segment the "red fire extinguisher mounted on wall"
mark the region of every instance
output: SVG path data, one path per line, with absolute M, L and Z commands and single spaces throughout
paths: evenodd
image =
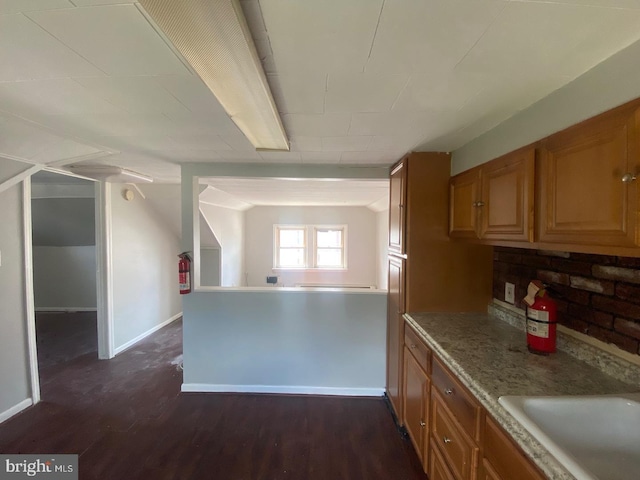
M 527 305 L 526 321 L 527 327 L 527 342 L 528 348 L 532 353 L 548 354 L 556 352 L 557 305 L 549 295 L 543 284 L 538 281 L 534 281 L 529 284 L 527 297 L 524 300 Z
M 179 266 L 179 284 L 180 294 L 187 294 L 191 292 L 191 274 L 190 270 L 191 264 L 191 259 L 187 252 L 182 253 L 177 256 L 180 258 L 178 266 Z

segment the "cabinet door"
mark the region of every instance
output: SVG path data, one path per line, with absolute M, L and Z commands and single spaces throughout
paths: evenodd
M 485 457 L 483 464 L 487 479 L 500 478 L 506 479 L 517 478 L 520 480 L 543 480 L 544 476 L 538 471 L 518 448 L 514 443 L 491 418 L 487 416 L 485 420 L 484 453 Z
M 480 198 L 479 185 L 480 180 L 479 169 L 475 168 L 451 178 L 450 182 L 449 233 L 451 237 L 462 238 L 478 238 L 478 203 Z
M 481 167 L 481 202 L 478 208 L 481 213 L 481 219 L 480 238 L 494 240 L 533 241 L 534 187 L 535 165 L 535 148 L 530 148 L 514 152 L 494 160 Z
M 480 476 L 479 475 L 480 480 L 503 480 L 493 469 L 490 463 L 485 459 L 483 461 L 482 470 Z
M 390 197 L 389 218 L 389 250 L 396 253 L 405 254 L 405 240 L 404 235 L 406 214 L 405 209 L 407 168 L 405 159 L 392 169 L 390 176 L 390 189 L 389 193 Z
M 429 471 L 428 475 L 430 480 L 456 480 L 444 461 L 441 456 L 437 448 L 431 448 L 430 452 Z
M 426 467 L 426 459 L 424 456 L 425 447 L 424 443 L 428 435 L 428 429 L 427 425 L 428 417 L 428 388 L 429 382 L 425 373 L 407 347 L 405 345 L 404 350 L 404 425 L 420 459 Z
M 638 202 L 637 181 L 624 182 L 627 173 L 636 174 L 640 173 L 638 126 L 640 119 L 637 111 L 624 108 L 611 111 L 551 136 L 545 141 L 541 152 L 540 179 L 540 208 L 539 241 L 544 242 L 621 246 L 632 246 L 637 243 L 636 235 Z
M 400 425 L 403 419 L 402 410 L 402 391 L 401 387 L 402 375 L 402 362 L 404 335 L 404 322 L 402 318 L 404 311 L 404 259 L 396 257 L 389 257 L 388 298 L 387 333 L 387 394 Z

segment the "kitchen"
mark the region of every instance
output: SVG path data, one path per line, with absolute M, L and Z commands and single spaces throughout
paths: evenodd
M 281 93 L 296 91 L 296 82 L 288 90 L 286 75 L 273 74 L 271 80 L 279 89 L 277 94 L 294 146 L 302 151 L 257 153 L 244 144 L 241 146 L 247 150 L 233 149 L 227 145 L 218 150 L 212 147 L 210 151 L 192 150 L 189 156 L 177 146 L 186 139 L 165 137 L 165 130 L 151 130 L 152 115 L 148 114 L 149 105 L 144 106 L 133 95 L 131 109 L 138 109 L 137 113 L 149 130 L 130 136 L 125 123 L 115 122 L 108 128 L 113 129 L 118 123 L 118 130 L 101 130 L 100 141 L 125 150 L 132 137 L 139 137 L 138 151 L 136 155 L 123 155 L 122 165 L 130 168 L 148 168 L 150 173 L 157 168 L 155 177 L 166 179 L 179 177 L 179 164 L 182 164 L 183 210 L 183 250 L 198 252 L 189 233 L 194 231 L 195 225 L 191 214 L 194 211 L 192 194 L 194 190 L 192 180 L 200 175 L 196 172 L 197 167 L 207 171 L 206 174 L 219 174 L 219 170 L 198 161 L 205 157 L 232 162 L 241 156 L 244 161 L 264 163 L 298 162 L 299 164 L 314 160 L 323 162 L 337 161 L 349 166 L 361 176 L 382 179 L 388 175 L 388 166 L 394 163 L 408 151 L 453 151 L 445 180 L 440 181 L 440 187 L 444 188 L 448 204 L 448 176 L 462 174 L 478 166 L 559 132 L 569 126 L 599 114 L 640 96 L 637 68 L 638 48 L 637 39 L 628 31 L 637 30 L 633 22 L 636 20 L 636 10 L 617 12 L 621 16 L 613 18 L 613 12 L 591 6 L 580 11 L 577 7 L 558 4 L 558 18 L 569 19 L 577 11 L 586 17 L 577 17 L 573 26 L 595 22 L 594 17 L 604 18 L 595 30 L 609 33 L 613 24 L 621 27 L 615 30 L 616 45 L 596 58 L 587 61 L 580 54 L 556 59 L 556 63 L 544 64 L 546 50 L 553 50 L 557 46 L 543 43 L 546 38 L 541 38 L 539 45 L 529 39 L 521 43 L 532 43 L 533 49 L 527 50 L 527 55 L 512 54 L 508 47 L 510 42 L 490 36 L 484 39 L 489 42 L 487 49 L 505 46 L 502 50 L 498 49 L 503 61 L 512 60 L 501 69 L 496 69 L 497 63 L 487 63 L 487 70 L 499 70 L 502 79 L 495 89 L 484 85 L 481 92 L 466 92 L 470 110 L 464 110 L 464 118 L 455 118 L 460 107 L 456 102 L 456 81 L 447 84 L 452 88 L 431 95 L 430 109 L 444 108 L 437 100 L 452 102 L 455 112 L 441 112 L 440 121 L 431 123 L 412 111 L 412 99 L 422 98 L 418 93 L 430 76 L 423 71 L 428 71 L 429 62 L 438 58 L 437 52 L 424 50 L 428 42 L 421 35 L 440 33 L 445 40 L 450 27 L 458 24 L 443 22 L 441 26 L 417 6 L 412 11 L 415 15 L 404 13 L 393 2 L 387 2 L 386 13 L 392 16 L 382 15 L 383 9 L 368 7 L 360 13 L 374 28 L 381 19 L 380 40 L 400 34 L 388 25 L 405 28 L 407 35 L 416 35 L 419 38 L 408 42 L 403 56 L 394 51 L 371 50 L 373 42 L 366 42 L 365 55 L 372 54 L 369 66 L 373 71 L 401 66 L 426 56 L 412 84 L 408 77 L 389 79 L 402 84 L 396 89 L 380 91 L 377 95 L 366 77 L 360 87 L 347 91 L 352 79 L 337 76 L 335 79 L 322 74 L 318 78 L 312 73 L 319 67 L 349 66 L 357 55 L 347 49 L 342 57 L 323 50 L 314 50 L 318 55 L 306 55 L 307 58 L 290 58 L 282 72 L 293 69 L 310 72 L 310 83 L 321 85 L 322 96 L 317 97 L 306 91 L 298 95 Z M 616 247 L 610 250 L 611 245 L 591 247 L 580 244 L 575 249 L 562 250 L 552 240 L 525 243 L 522 240 L 509 240 L 506 245 L 492 246 L 486 242 L 474 242 L 463 239 L 454 243 L 456 246 L 450 248 L 477 253 L 469 256 L 483 265 L 451 270 L 459 276 L 436 285 L 444 287 L 436 299 L 445 299 L 450 303 L 458 299 L 470 302 L 466 308 L 484 312 L 492 298 L 504 300 L 504 283 L 514 283 L 518 300 L 523 297 L 525 284 L 539 271 L 546 272 L 543 279 L 550 283 L 560 278 L 559 286 L 565 281 L 570 283 L 573 276 L 589 280 L 590 285 L 599 284 L 604 292 L 612 288 L 615 295 L 627 295 L 627 301 L 614 295 L 598 295 L 596 302 L 601 308 L 593 309 L 579 298 L 565 305 L 574 312 L 570 320 L 578 330 L 588 328 L 590 333 L 610 343 L 612 342 L 629 351 L 635 347 L 637 356 L 637 318 L 634 308 L 634 282 L 607 278 L 602 276 L 616 274 L 611 267 L 620 269 L 616 271 L 619 276 L 628 270 L 638 270 L 630 259 L 621 264 L 619 259 L 637 258 L 636 246 Z M 363 342 L 363 350 L 368 350 L 355 367 L 370 368 L 361 376 L 362 384 L 341 378 L 337 372 L 317 371 L 315 384 L 303 384 L 304 372 L 287 384 L 281 378 L 275 378 L 273 385 L 282 387 L 303 386 L 325 389 L 321 393 L 331 393 L 330 388 L 354 389 L 352 393 L 379 394 L 388 387 L 384 375 L 385 356 L 383 352 L 386 336 L 387 303 L 384 292 L 350 292 L 341 294 L 345 298 L 333 304 L 334 310 L 327 310 L 325 317 L 309 318 L 309 325 L 321 324 L 327 318 L 344 318 L 345 311 L 356 320 L 353 326 L 344 323 L 333 328 L 345 328 L 339 331 L 346 342 L 335 346 L 320 333 L 326 344 L 321 344 L 315 362 L 331 367 L 331 357 L 337 360 L 347 358 L 347 352 L 354 345 L 347 340 L 362 337 L 362 335 L 372 335 Z M 285 313 L 291 317 L 300 313 L 307 305 L 313 305 L 316 312 L 331 302 L 330 292 L 219 292 L 213 289 L 200 289 L 184 299 L 186 343 L 202 338 L 199 328 L 206 328 L 207 317 L 202 312 L 214 312 L 219 307 L 229 312 L 243 306 L 252 307 L 235 297 L 240 295 L 281 295 L 283 300 L 269 307 L 273 310 L 269 315 L 271 320 Z M 234 380 L 206 378 L 210 374 L 205 366 L 213 357 L 200 355 L 204 348 L 193 348 L 185 352 L 185 389 L 213 389 L 211 385 L 233 385 Z M 477 17 L 488 24 L 506 8 L 504 16 L 524 16 L 528 18 L 532 12 L 541 25 L 545 25 L 546 16 L 537 9 L 550 8 L 536 2 L 511 2 L 513 5 L 505 5 L 507 2 L 483 2 L 484 9 L 470 10 L 468 17 Z M 562 66 L 561 79 L 549 77 L 549 84 L 535 85 L 507 109 L 502 109 L 495 90 L 506 89 L 516 84 L 526 84 L 527 76 L 537 69 L 553 70 Z M 276 53 L 285 50 L 294 56 L 295 42 L 289 42 L 288 32 L 297 25 L 310 25 L 309 17 L 302 16 L 298 23 L 285 14 L 280 23 L 286 24 L 286 35 L 274 28 L 279 17 L 273 6 L 277 2 L 261 2 L 266 21 L 273 27 L 272 47 Z M 149 142 L 152 148 L 146 148 L 145 152 L 160 152 L 156 139 L 150 137 L 162 132 L 162 140 L 174 146 L 161 154 L 152 154 L 153 158 L 146 165 L 144 155 L 139 152 L 144 142 Z M 55 16 L 54 13 L 29 14 L 51 30 L 57 30 L 59 38 L 65 33 L 64 26 L 46 18 Z M 161 105 L 163 123 L 167 114 L 174 120 L 188 116 L 179 105 L 166 103 Z M 598 38 L 582 31 L 585 51 L 596 51 L 602 34 Z M 101 87 L 97 80 L 80 80 L 87 87 L 89 84 L 117 103 L 118 95 L 114 95 L 109 88 Z M 330 178 L 345 174 L 336 166 L 327 168 L 326 164 L 314 174 Z M 450 244 L 448 228 L 441 220 L 438 230 L 431 233 L 438 237 L 438 242 Z M 590 264 L 590 272 L 598 272 L 598 276 L 592 276 L 585 270 L 574 273 L 572 271 L 557 271 L 556 267 L 583 268 L 571 262 Z M 50 128 L 63 125 L 67 128 L 72 124 L 81 129 L 77 118 L 73 119 L 58 111 L 60 122 Z M 482 48 L 466 57 L 466 67 L 482 64 Z M 391 120 L 378 118 L 376 109 L 391 109 L 391 105 L 397 106 Z M 308 344 L 295 344 L 301 337 L 290 339 L 289 351 L 300 353 Z M 358 15 L 345 11 L 345 24 L 363 25 L 358 21 Z M 238 141 L 239 134 L 225 132 L 226 124 L 219 129 L 228 142 Z M 309 118 L 301 118 L 298 108 L 304 102 L 313 113 Z M 604 320 L 602 314 L 588 322 L 583 315 L 593 310 L 610 315 Z M 206 124 L 207 114 L 190 118 L 192 126 Z M 260 330 L 246 340 L 251 346 L 261 342 Z M 346 117 L 340 110 L 350 100 L 354 114 Z M 399 148 L 389 137 L 411 136 Z M 92 138 L 95 132 L 76 130 L 76 134 L 80 138 Z M 533 254 L 529 250 L 556 251 L 558 256 Z M 77 14 L 88 15 L 92 9 L 107 10 L 107 7 L 88 7 Z M 170 82 L 175 79 L 160 78 L 168 90 L 176 86 Z M 590 257 L 575 257 L 574 254 L 600 255 L 604 257 L 601 261 Z M 302 172 L 286 167 L 287 175 L 301 175 Z M 567 184 L 574 181 L 574 176 L 580 178 L 580 172 L 571 172 Z M 631 216 L 637 215 L 637 206 L 632 205 L 628 211 Z M 327 15 L 321 18 L 331 26 L 334 17 Z M 275 325 L 290 332 L 296 325 Z M 413 29 L 402 24 L 410 18 L 414 23 Z M 273 332 L 274 325 L 263 324 L 266 332 Z M 255 309 L 246 314 L 247 318 L 257 318 Z M 457 54 L 459 46 L 444 41 Z M 256 385 L 255 378 L 247 378 L 246 385 Z M 379 165 L 367 171 L 367 167 L 360 166 L 365 162 L 369 168 L 372 162 Z M 448 208 L 440 209 L 448 223 Z M 449 8 L 438 2 L 441 14 Z M 188 89 L 172 89 L 176 96 Z M 108 104 L 93 105 L 107 111 Z M 365 328 L 367 318 L 375 330 Z M 629 189 L 637 189 L 636 183 L 628 182 Z M 572 243 L 567 241 L 555 242 L 566 247 Z M 145 89 L 135 89 L 140 99 Z M 348 137 L 367 137 L 368 145 L 362 145 L 364 139 Z M 529 27 L 528 33 L 538 32 L 538 28 Z M 165 161 L 166 158 L 181 158 L 181 161 Z M 544 29 L 544 34 L 551 34 L 554 28 Z M 252 328 L 250 322 L 245 323 L 245 331 Z M 292 5 L 287 5 L 288 13 L 295 10 Z M 451 253 L 451 259 L 465 258 Z M 350 44 L 355 48 L 363 46 L 356 42 Z M 458 41 L 464 32 L 470 33 L 462 27 Z M 407 292 L 410 295 L 420 295 L 420 287 L 416 293 Z M 569 39 L 575 45 L 580 43 L 577 39 Z M 348 372 L 352 379 L 358 371 Z M 197 101 L 189 105 L 197 110 Z M 307 39 L 312 46 L 317 46 L 312 39 Z M 333 352 L 329 347 L 339 348 L 339 352 Z M 325 112 L 325 89 L 328 93 Z M 401 90 L 410 92 L 399 97 Z M 532 262 L 540 266 L 532 270 Z M 408 279 L 415 284 L 418 277 Z M 14 151 L 14 158 L 23 158 Z M 469 234 L 469 225 L 462 227 Z M 415 312 L 410 303 L 407 310 Z M 429 20 L 428 28 L 421 24 Z M 532 51 L 539 47 L 543 53 Z M 590 178 L 591 181 L 598 177 L 597 173 Z M 46 107 L 55 110 L 50 102 Z M 256 6 L 247 1 L 245 6 Z M 71 37 L 64 40 L 73 44 Z M 268 371 L 279 371 L 276 366 Z M 367 149 L 374 144 L 372 153 Z M 609 257 L 616 257 L 612 264 Z M 523 247 L 527 252 L 518 252 Z M 496 106 L 492 111 L 488 105 Z M 94 57 L 87 51 L 87 57 Z M 613 312 L 613 309 L 627 309 Z M 336 158 L 336 150 L 341 150 Z M 474 199 L 475 203 L 484 199 Z M 438 311 L 446 307 L 440 305 Z

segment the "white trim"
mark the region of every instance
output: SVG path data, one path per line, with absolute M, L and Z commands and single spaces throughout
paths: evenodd
M 171 323 L 176 320 L 182 317 L 184 313 L 180 312 L 162 323 L 153 327 L 145 332 L 139 335 L 133 339 L 118 347 L 114 351 L 115 355 L 120 353 L 131 347 L 140 341 Z
M 34 165 L 6 180 L 0 183 L 0 192 L 7 190 L 12 187 L 29 178 L 34 174 L 43 169 L 43 165 Z
M 36 307 L 34 312 L 96 312 L 98 308 L 94 307 Z
M 0 413 L 0 424 L 27 408 L 33 405 L 33 400 L 30 398 L 24 400 L 3 412 Z
M 96 249 L 96 278 L 97 308 L 98 354 L 99 359 L 109 359 L 115 356 L 114 348 L 113 293 L 112 262 L 112 223 L 111 200 L 111 185 L 104 182 L 95 182 L 95 207 Z
M 24 239 L 25 306 L 27 334 L 30 378 L 31 396 L 30 403 L 35 404 L 40 401 L 40 387 L 38 366 L 35 315 L 34 282 L 33 278 L 32 233 L 31 190 L 31 179 L 28 177 L 23 180 L 23 241 Z
M 281 386 L 259 385 L 232 385 L 212 384 L 182 383 L 181 392 L 223 393 L 254 393 L 287 394 L 319 395 L 336 396 L 380 397 L 384 395 L 385 387 L 374 388 L 323 387 L 303 386 Z

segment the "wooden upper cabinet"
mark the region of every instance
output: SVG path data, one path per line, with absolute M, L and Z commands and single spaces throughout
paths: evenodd
M 406 159 L 404 159 L 392 168 L 390 175 L 390 189 L 389 193 L 390 197 L 389 220 L 389 248 L 390 252 L 401 254 L 405 254 L 405 228 L 406 214 L 405 210 L 407 173 Z
M 639 142 L 640 110 L 635 103 L 617 108 L 553 135 L 544 141 L 540 161 L 540 195 L 539 240 L 543 242 L 613 246 L 633 246 L 638 244 L 638 181 L 633 178 L 640 175 Z
M 535 161 L 535 148 L 529 147 L 508 154 L 475 168 L 453 177 L 450 182 L 450 236 L 457 238 L 477 238 L 489 240 L 524 241 L 533 242 L 533 232 Z
M 450 185 L 450 204 L 449 227 L 449 233 L 451 237 L 462 238 L 478 238 L 478 213 L 477 204 L 480 198 L 480 168 L 475 168 L 451 178 Z
M 533 236 L 535 157 L 535 148 L 525 148 L 500 157 L 482 166 L 481 171 L 481 200 L 477 207 L 480 212 L 480 238 L 489 239 L 521 241 L 533 242 Z

